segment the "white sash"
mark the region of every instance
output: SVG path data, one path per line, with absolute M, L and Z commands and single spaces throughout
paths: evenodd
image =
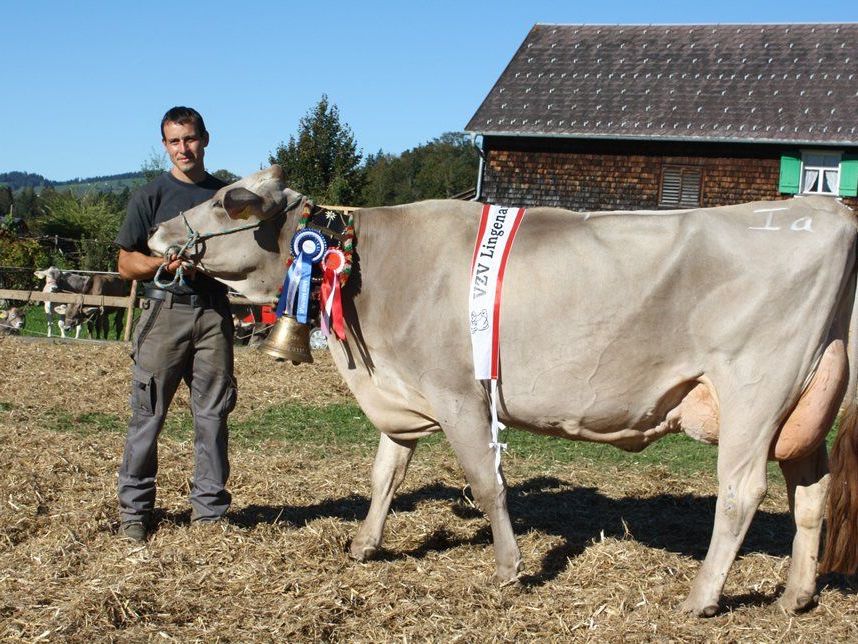
M 469 310 L 473 360 L 476 380 L 489 381 L 492 440 L 490 445 L 496 452 L 495 464 L 498 483 L 502 482 L 500 471 L 501 452 L 507 445 L 498 442 L 498 434 L 502 426 L 497 417 L 497 388 L 499 353 L 500 308 L 504 270 L 517 231 L 526 210 L 522 208 L 510 208 L 485 204 L 483 208 L 472 261 L 469 295 Z

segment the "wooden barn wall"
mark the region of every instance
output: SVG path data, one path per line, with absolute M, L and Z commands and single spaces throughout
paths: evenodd
M 713 206 L 790 197 L 778 192 L 780 155 L 795 148 L 767 145 L 592 141 L 485 137 L 486 157 L 481 200 L 493 203 L 526 206 L 547 205 L 579 210 L 658 209 L 662 167 L 666 165 L 697 166 L 702 172 L 701 206 Z M 843 201 L 858 210 L 858 199 L 850 198 Z

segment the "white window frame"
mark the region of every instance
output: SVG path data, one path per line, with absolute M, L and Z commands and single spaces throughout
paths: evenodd
M 840 166 L 843 156 L 841 152 L 835 152 L 828 150 L 802 150 L 802 159 L 800 179 L 800 194 L 814 194 L 830 196 L 836 196 L 839 194 L 840 172 Z M 836 165 L 832 166 L 820 165 L 812 165 L 807 162 L 807 159 L 812 156 L 819 156 L 836 159 Z M 832 172 L 836 172 L 835 177 L 834 185 L 830 186 L 831 190 L 827 191 L 822 189 L 823 183 L 822 178 L 825 172 Z M 807 173 L 815 170 L 818 174 L 815 182 L 818 188 L 814 190 L 808 189 L 806 185 L 807 181 Z

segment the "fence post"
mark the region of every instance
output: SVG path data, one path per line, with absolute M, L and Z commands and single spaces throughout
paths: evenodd
M 124 328 L 124 335 L 123 340 L 126 342 L 130 341 L 132 321 L 137 298 L 137 280 L 132 280 L 129 299 Z

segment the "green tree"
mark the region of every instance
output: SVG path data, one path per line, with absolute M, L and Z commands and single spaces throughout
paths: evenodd
M 108 270 L 114 267 L 116 254 L 112 244 L 124 214 L 124 205 L 118 197 L 108 193 L 92 192 L 78 195 L 69 190 L 60 192 L 54 191 L 43 196 L 45 214 L 36 221 L 37 230 L 45 235 L 55 236 L 73 244 L 77 255 L 76 268 L 87 270 Z
M 12 208 L 14 203 L 14 199 L 12 191 L 7 185 L 0 185 L 0 217 L 8 215 L 12 212 Z
M 140 170 L 143 175 L 146 182 L 149 182 L 161 174 L 167 171 L 167 158 L 164 151 L 153 147 L 148 158 L 143 163 Z
M 112 209 L 119 212 L 125 212 L 131 195 L 131 190 L 128 185 L 125 185 L 120 192 L 112 192 L 106 193 L 107 197 Z
M 219 169 L 211 173 L 213 176 L 223 181 L 228 184 L 233 183 L 237 181 L 242 178 L 228 170 L 224 169 Z
M 300 120 L 297 139 L 291 135 L 288 144 L 280 144 L 269 158 L 270 163 L 280 165 L 284 171 L 289 186 L 321 203 L 345 205 L 352 205 L 359 198 L 365 182 L 361 161 L 362 155 L 357 150 L 355 140 L 349 125 L 341 121 L 337 106 L 329 102 L 327 95 L 322 95 L 320 101 Z
M 37 241 L 33 239 L 19 238 L 12 232 L 6 230 L 0 225 L 0 265 L 10 267 L 34 267 L 45 268 L 51 264 L 50 256 Z M 34 279 L 31 271 L 23 272 L 9 271 L 3 273 L 0 277 L 0 288 L 19 289 L 29 289 L 34 288 Z
M 410 165 L 402 160 L 400 156 L 384 153 L 380 150 L 377 154 L 368 156 L 365 165 L 366 183 L 361 196 L 360 205 L 376 206 L 381 205 L 390 205 L 412 201 L 409 197 L 413 194 Z
M 38 196 L 32 187 L 24 187 L 15 195 L 14 208 L 15 216 L 28 220 L 37 218 L 43 214 L 42 205 Z
M 366 167 L 366 184 L 361 196 L 361 205 L 392 205 L 433 198 L 448 198 L 472 188 L 476 182 L 479 160 L 478 154 L 467 138 L 462 133 L 445 133 L 439 137 L 397 156 L 381 153 L 368 156 Z

